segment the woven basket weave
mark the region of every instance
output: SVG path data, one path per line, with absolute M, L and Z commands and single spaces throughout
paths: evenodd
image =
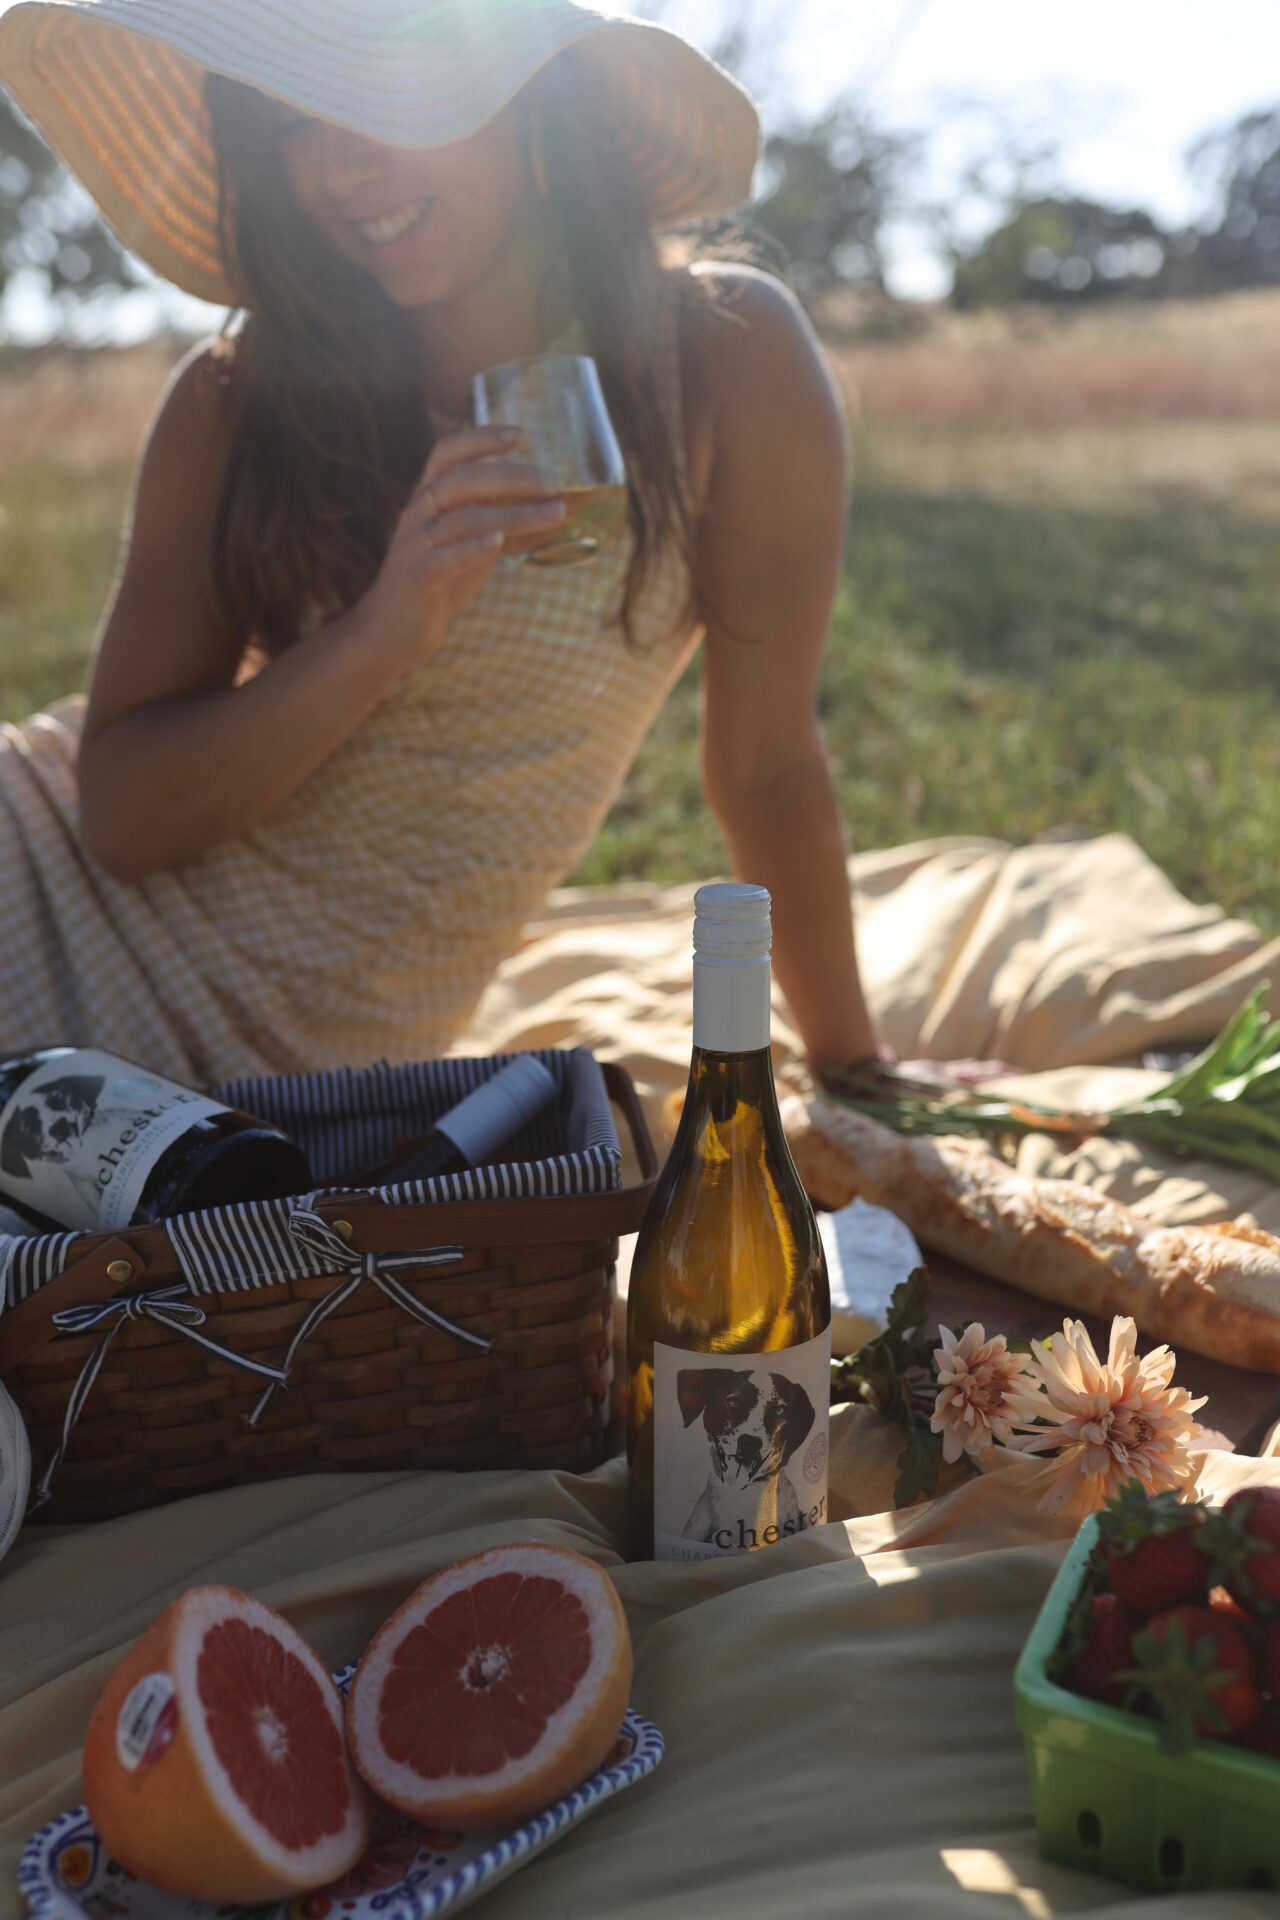
M 191 1261 L 174 1225 L 75 1239 L 64 1270 L 0 1315 L 0 1373 L 29 1427 L 35 1487 L 57 1456 L 72 1395 L 84 1395 L 39 1517 L 62 1521 L 101 1518 L 200 1491 L 306 1470 L 552 1466 L 584 1471 L 603 1460 L 609 1421 L 617 1236 L 636 1229 L 657 1175 L 656 1157 L 634 1089 L 622 1069 L 603 1070 L 609 1096 L 626 1117 L 641 1172 L 639 1184 L 612 1191 L 389 1204 L 366 1194 L 330 1194 L 291 1218 L 309 1228 L 300 1271 L 247 1291 L 190 1291 Z M 348 1282 L 351 1290 L 309 1331 L 255 1427 L 249 1424 L 270 1383 L 244 1368 L 278 1369 L 308 1317 Z M 233 1236 L 235 1209 L 187 1218 Z M 447 1324 L 425 1324 L 410 1310 L 415 1304 Z M 96 1324 L 68 1333 L 66 1321 L 96 1316 Z

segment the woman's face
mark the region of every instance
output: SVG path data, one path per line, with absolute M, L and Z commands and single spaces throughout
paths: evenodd
M 425 152 L 391 147 L 327 123 L 283 111 L 274 139 L 296 200 L 335 250 L 372 274 L 393 304 L 411 310 L 462 299 L 482 283 L 500 255 L 516 241 L 528 208 L 529 188 L 519 116 L 508 111 L 467 140 Z

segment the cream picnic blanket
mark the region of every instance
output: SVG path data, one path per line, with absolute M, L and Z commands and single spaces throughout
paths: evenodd
M 119 1655 L 170 1598 L 193 1582 L 230 1581 L 283 1608 L 335 1666 L 358 1655 L 373 1629 L 427 1573 L 492 1542 L 532 1537 L 577 1546 L 612 1569 L 638 1649 L 634 1703 L 664 1729 L 668 1756 L 654 1778 L 619 1798 L 485 1901 L 486 1920 L 635 1920 L 802 1915 L 808 1920 L 1005 1920 L 1090 1910 L 1186 1920 L 1243 1920 L 1270 1907 L 1255 1894 L 1147 1900 L 1039 1860 L 1011 1689 L 1013 1664 L 1063 1553 L 1064 1537 L 1026 1498 L 1023 1460 L 900 1516 L 888 1512 L 894 1446 L 872 1414 L 846 1408 L 833 1422 L 831 1525 L 761 1553 L 699 1568 L 622 1564 L 625 1470 L 617 1460 L 589 1477 L 536 1473 L 316 1476 L 203 1497 L 89 1529 L 27 1529 L 0 1569 L 0 1920 L 21 1912 L 14 1874 L 26 1836 L 79 1797 L 78 1754 L 92 1702 Z M 1127 840 L 1115 839 L 1012 851 L 992 842 L 949 842 L 856 861 L 864 973 L 882 1034 L 904 1053 L 1000 1055 L 1030 1069 L 1137 1054 L 1147 1045 L 1206 1037 L 1279 959 L 1247 927 L 1185 904 Z M 461 1051 L 545 1043 L 585 1044 L 631 1067 L 660 1135 L 662 1096 L 682 1083 L 689 1055 L 690 890 L 637 888 L 604 895 L 557 895 L 488 993 Z M 1150 1212 L 1196 1219 L 1244 1206 L 1279 1225 L 1272 1198 L 1209 1167 L 1152 1168 L 1112 1147 L 1093 1173 Z M 1206 1483 L 1216 1494 L 1276 1474 L 1276 1464 L 1210 1455 Z M 780 1066 L 794 1071 L 798 1051 L 781 1009 L 775 1026 Z
M 1086 1108 L 1116 1104 L 1155 1082 L 1133 1065 L 1151 1047 L 1195 1045 L 1212 1037 L 1261 980 L 1274 979 L 1280 1007 L 1280 941 L 1264 946 L 1255 928 L 1212 907 L 1192 906 L 1129 838 L 1112 836 L 1015 848 L 994 840 L 948 839 L 858 856 L 850 864 L 863 985 L 881 1038 L 905 1057 L 1001 1059 L 1035 1076 L 1011 1082 L 1032 1098 Z M 667 1142 L 663 1098 L 685 1084 L 690 1053 L 692 886 L 556 892 L 483 998 L 458 1053 L 577 1043 L 626 1066 L 638 1084 L 659 1149 Z M 1245 1216 L 1280 1233 L 1280 1189 L 1214 1162 L 1176 1160 L 1103 1138 L 1062 1156 L 1047 1136 L 1025 1141 L 1018 1161 L 1025 1171 L 1086 1181 L 1154 1219 L 1173 1224 Z M 776 989 L 772 1035 L 779 1076 L 803 1085 L 802 1048 Z

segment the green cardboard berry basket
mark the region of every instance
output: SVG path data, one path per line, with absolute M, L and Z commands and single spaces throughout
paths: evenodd
M 1014 1673 L 1016 1714 L 1026 1742 L 1039 1844 L 1045 1858 L 1153 1892 L 1234 1887 L 1280 1889 L 1280 1762 L 1205 1739 L 1176 1759 L 1161 1752 L 1155 1725 L 1125 1711 L 1085 1699 L 1052 1682 L 1047 1673 L 1098 1536 L 1095 1517 L 1083 1523 L 1043 1605 Z

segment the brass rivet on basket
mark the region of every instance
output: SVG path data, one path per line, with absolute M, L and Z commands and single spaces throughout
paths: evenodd
M 333 1230 L 348 1242 L 352 1242 L 354 1235 L 354 1230 L 351 1222 L 342 1219 L 332 1221 Z
M 128 1260 L 118 1259 L 109 1263 L 107 1270 L 107 1277 L 115 1283 L 120 1284 L 132 1278 L 134 1270 L 132 1265 Z

